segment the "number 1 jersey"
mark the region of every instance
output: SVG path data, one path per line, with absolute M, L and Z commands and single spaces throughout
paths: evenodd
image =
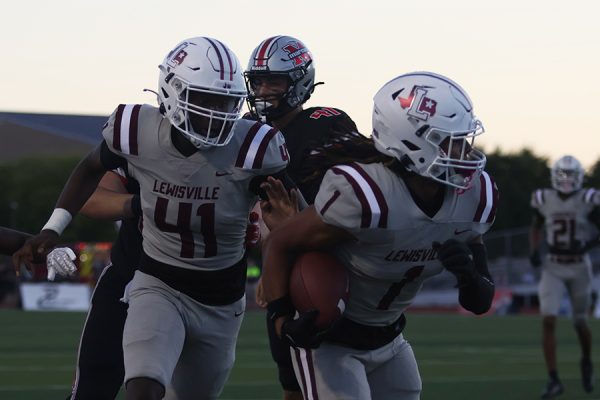
M 315 201 L 315 207 L 324 222 L 345 229 L 357 239 L 337 247 L 335 253 L 348 269 L 350 281 L 350 296 L 344 315 L 351 320 L 368 325 L 381 326 L 390 324 L 397 320 L 414 299 L 425 279 L 441 272 L 443 268 L 437 257 L 435 242 L 442 243 L 449 239 L 468 242 L 485 233 L 491 226 L 495 217 L 498 195 L 497 188 L 488 174 L 483 172 L 470 189 L 461 191 L 446 186 L 442 205 L 433 217 L 426 215 L 416 204 L 402 178 L 381 163 L 365 164 L 354 164 L 334 166 L 326 173 Z

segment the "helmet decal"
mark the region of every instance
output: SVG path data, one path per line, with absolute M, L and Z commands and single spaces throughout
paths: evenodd
M 175 67 L 183 63 L 188 54 L 184 49 L 189 46 L 189 43 L 183 42 L 168 54 L 166 63 L 171 67 Z
M 293 61 L 294 66 L 299 66 L 304 64 L 312 59 L 310 54 L 308 50 L 301 42 L 297 41 L 292 41 L 282 47 L 285 52 L 287 52 L 289 59 Z
M 414 86 L 412 89 L 408 98 L 398 97 L 400 105 L 403 109 L 409 108 L 407 113 L 411 116 L 426 121 L 430 116 L 434 116 L 436 112 L 437 103 L 438 102 L 426 96 L 428 86 Z

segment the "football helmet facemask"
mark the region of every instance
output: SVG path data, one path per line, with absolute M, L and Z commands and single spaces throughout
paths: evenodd
M 458 84 L 443 76 L 428 72 L 415 72 L 400 76 L 386 83 L 377 93 L 374 98 L 373 123 L 373 138 L 376 148 L 384 154 L 397 158 L 405 168 L 413 172 L 459 189 L 469 189 L 485 168 L 486 158 L 482 152 L 473 148 L 474 138 L 484 132 L 483 124 L 473 115 L 473 106 L 467 94 Z
M 580 162 L 574 157 L 566 154 L 555 162 L 551 169 L 551 180 L 553 188 L 558 191 L 565 194 L 569 194 L 578 190 L 582 187 L 584 176 L 584 170 Z
M 278 118 L 307 101 L 313 92 L 315 84 L 315 70 L 312 55 L 306 46 L 299 40 L 289 36 L 274 36 L 263 41 L 254 50 L 251 55 L 245 76 L 248 93 L 248 106 L 252 114 L 268 122 Z M 258 86 L 269 79 L 278 80 L 284 79 L 287 83 L 287 88 L 280 93 L 258 97 L 256 91 Z M 277 100 L 277 105 L 273 106 L 273 100 Z
M 241 107 L 247 94 L 244 79 L 238 58 L 228 47 L 218 40 L 206 37 L 197 37 L 182 41 L 170 52 L 159 66 L 158 100 L 161 111 L 174 127 L 183 134 L 195 146 L 200 149 L 216 146 L 226 146 L 231 139 L 236 122 L 241 118 Z

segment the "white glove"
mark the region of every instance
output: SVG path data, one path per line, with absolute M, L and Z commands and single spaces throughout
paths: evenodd
M 56 248 L 49 253 L 46 261 L 48 274 L 47 279 L 52 282 L 55 278 L 56 274 L 63 276 L 72 276 L 76 270 L 76 266 L 74 262 L 76 256 L 72 249 L 65 247 L 60 248 Z

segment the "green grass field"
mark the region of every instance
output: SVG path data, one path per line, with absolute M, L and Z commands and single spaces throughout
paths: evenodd
M 546 380 L 540 346 L 540 320 L 535 316 L 495 317 L 478 318 L 454 315 L 435 315 L 409 314 L 405 336 L 412 344 L 419 364 L 424 386 L 422 400 L 455 399 L 514 400 L 537 399 Z M 85 315 L 80 313 L 40 313 L 0 310 L 0 400 L 33 400 L 64 399 L 69 391 L 80 331 Z M 273 400 L 281 398 L 276 378 L 276 371 L 271 361 L 261 312 L 247 312 L 238 344 L 236 364 L 221 399 L 250 399 Z M 600 387 L 594 395 L 586 395 L 581 388 L 578 365 L 580 355 L 575 335 L 568 320 L 561 320 L 558 328 L 560 373 L 567 390 L 561 399 L 600 399 Z M 600 320 L 591 322 L 593 331 L 600 336 Z M 596 347 L 594 360 L 600 360 Z

